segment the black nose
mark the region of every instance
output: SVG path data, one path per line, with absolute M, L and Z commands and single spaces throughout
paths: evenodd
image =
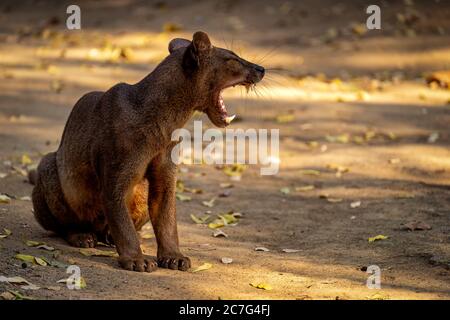
M 265 68 L 261 66 L 258 65 L 255 67 L 256 71 L 257 71 L 261 73 L 263 76 L 265 73 Z

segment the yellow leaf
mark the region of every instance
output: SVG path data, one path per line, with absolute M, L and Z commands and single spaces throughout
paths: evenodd
M 280 191 L 281 193 L 286 195 L 290 193 L 290 188 L 288 187 L 283 187 L 285 188 L 281 188 Z
M 193 270 L 192 271 L 193 273 L 207 270 L 212 268 L 212 264 L 208 263 L 204 263 L 204 264 L 200 266 Z
M 268 284 L 264 283 L 250 283 L 251 286 L 255 288 L 266 290 L 272 290 L 272 286 Z
M 11 198 L 9 196 L 2 194 L 0 194 L 0 203 L 8 204 L 10 202 Z
M 151 233 L 148 233 L 141 235 L 141 238 L 144 239 L 152 239 L 153 237 L 153 235 Z
M 37 264 L 43 266 L 47 266 L 47 262 L 42 259 L 38 257 L 35 257 L 34 259 Z
M 206 221 L 211 217 L 208 215 L 206 215 L 202 217 L 198 217 L 193 214 L 190 215 L 190 216 L 193 221 L 197 224 L 202 224 L 206 223 Z
M 226 165 L 223 169 L 223 172 L 227 175 L 231 177 L 234 176 L 240 176 L 244 172 L 247 167 L 246 165 L 240 164 L 235 164 L 227 166 Z
M 0 234 L 0 239 L 3 238 L 5 238 L 11 235 L 12 233 L 12 231 L 8 229 L 4 228 L 3 230 L 3 234 Z
M 208 201 L 202 201 L 202 203 L 204 206 L 212 208 L 214 206 L 216 198 L 215 197 L 210 200 Z
M 190 188 L 186 187 L 185 186 L 184 191 L 187 192 L 194 194 L 202 194 L 203 192 L 203 190 L 202 189 Z
M 218 215 L 223 221 L 224 219 L 225 225 L 230 224 L 232 224 L 238 222 L 238 220 L 233 214 L 229 213 L 221 215 Z
M 209 228 L 214 229 L 220 228 L 225 226 L 224 222 L 222 220 L 218 220 L 218 219 L 213 222 L 209 223 L 208 226 Z
M 35 257 L 31 255 L 20 254 L 16 254 L 15 258 L 16 258 L 23 261 L 31 263 L 35 263 Z
M 376 293 L 371 296 L 366 297 L 367 299 L 372 300 L 388 300 L 389 298 L 389 296 L 385 296 L 379 293 Z
M 19 276 L 11 277 L 0 276 L 0 282 L 6 282 L 12 284 L 25 284 L 30 285 L 31 283 L 25 279 Z
M 112 251 L 101 250 L 94 248 L 82 248 L 78 251 L 82 254 L 86 256 L 96 256 L 113 257 L 117 257 L 118 255 L 116 252 Z
M 190 201 L 191 201 L 192 198 L 189 196 L 184 195 L 180 193 L 177 193 L 176 196 L 177 199 L 183 202 Z
M 31 240 L 27 240 L 25 243 L 27 246 L 32 247 L 37 247 L 37 246 L 45 244 L 46 243 Z
M 320 144 L 316 141 L 310 141 L 306 142 L 306 143 L 309 148 L 317 148 L 319 145 Z
M 295 120 L 295 116 L 292 114 L 286 114 L 284 115 L 278 115 L 276 118 L 276 122 L 279 123 L 289 123 Z
M 183 182 L 180 180 L 179 179 L 176 183 L 176 191 L 182 193 L 180 192 L 184 192 L 185 187 Z
M 31 159 L 27 154 L 23 154 L 22 157 L 21 161 L 22 165 L 27 165 L 32 164 L 32 160 Z
M 368 141 L 372 139 L 376 136 L 376 133 L 373 131 L 369 131 L 365 132 L 365 140 Z
M 305 185 L 307 186 L 295 187 L 295 191 L 301 192 L 310 191 L 315 189 L 315 186 L 313 185 Z
M 223 188 L 232 188 L 233 186 L 233 184 L 229 183 L 220 183 L 220 187 Z
M 342 135 L 334 136 L 330 136 L 328 135 L 325 137 L 328 142 L 335 143 L 341 143 L 345 144 L 349 142 L 350 138 L 351 137 L 347 134 L 340 134 Z
M 383 240 L 388 239 L 388 236 L 382 235 L 376 235 L 378 236 L 368 238 L 368 242 L 371 243 L 379 240 Z
M 76 280 L 72 278 L 68 278 L 66 279 L 62 279 L 57 281 L 57 283 L 64 283 L 77 286 L 77 280 Z M 86 281 L 85 281 L 84 277 L 81 276 L 79 279 L 79 281 L 78 285 L 80 289 L 83 289 L 87 287 Z
M 307 170 L 302 170 L 299 172 L 303 175 L 311 175 L 318 176 L 322 173 L 319 171 L 315 170 L 311 170 L 305 169 Z

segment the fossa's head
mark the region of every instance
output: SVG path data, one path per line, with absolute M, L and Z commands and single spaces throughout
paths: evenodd
M 263 67 L 245 60 L 229 50 L 212 46 L 209 38 L 207 34 L 203 32 L 196 32 L 193 36 L 193 41 L 178 38 L 172 40 L 169 44 L 169 50 L 171 53 L 180 49 L 184 50 L 182 61 L 182 65 L 184 72 L 196 82 L 196 88 L 200 91 L 199 100 L 199 110 L 205 112 L 214 125 L 221 127 L 225 127 L 233 120 L 234 116 L 229 116 L 222 97 L 222 91 L 230 87 L 238 85 L 249 87 L 262 80 L 266 71 Z

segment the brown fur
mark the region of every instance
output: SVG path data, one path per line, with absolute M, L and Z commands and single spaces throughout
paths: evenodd
M 83 96 L 75 105 L 68 119 L 59 148 L 56 152 L 47 154 L 41 161 L 36 174 L 30 174 L 30 181 L 35 183 L 32 197 L 35 217 L 44 228 L 58 233 L 74 246 L 93 247 L 97 241 L 113 241 L 119 254 L 119 263 L 125 269 L 139 271 L 153 271 L 157 266 L 174 269 L 187 270 L 190 266 L 190 260 L 181 254 L 178 244 L 175 197 L 176 167 L 169 157 L 174 144 L 171 140 L 171 134 L 175 129 L 183 127 L 195 110 L 205 111 L 215 125 L 222 127 L 227 125 L 224 116 L 217 108 L 217 101 L 221 90 L 233 84 L 249 85 L 258 82 L 264 76 L 264 69 L 240 58 L 228 50 L 213 47 L 205 33 L 196 32 L 192 42 L 184 39 L 173 39 L 169 45 L 170 54 L 152 73 L 134 85 L 120 83 L 105 92 L 91 92 Z M 142 256 L 137 231 L 150 219 L 153 226 L 157 242 L 157 259 Z

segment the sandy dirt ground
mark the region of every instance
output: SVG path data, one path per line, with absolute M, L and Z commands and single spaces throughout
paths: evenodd
M 429 72 L 450 69 L 450 7 L 447 1 L 381 1 L 382 30 L 367 31 L 359 25 L 365 22 L 367 1 L 197 1 L 193 4 L 181 1 L 117 1 L 78 1 L 82 11 L 82 30 L 70 31 L 65 28 L 65 1 L 1 1 L 0 9 L 0 193 L 4 199 L 0 207 L 0 277 L 21 276 L 41 289 L 27 290 L 18 285 L 0 282 L 2 297 L 11 298 L 11 291 L 36 299 L 450 299 L 450 90 L 426 85 L 424 77 Z M 85 256 L 62 240 L 43 230 L 34 220 L 30 200 L 32 186 L 26 182 L 26 171 L 38 163 L 43 154 L 57 149 L 65 122 L 72 107 L 79 97 L 89 91 L 106 89 L 118 82 L 135 83 L 149 73 L 167 53 L 167 42 L 174 37 L 190 37 L 195 30 L 207 31 L 216 45 L 231 48 L 246 58 L 267 66 L 268 74 L 256 93 L 230 89 L 224 94 L 229 110 L 240 117 L 229 128 L 280 129 L 280 172 L 273 176 L 260 176 L 258 165 L 249 165 L 238 181 L 231 180 L 222 169 L 211 165 L 182 165 L 179 176 L 185 187 L 201 189 L 203 193 L 193 194 L 185 190 L 180 194 L 191 197 L 191 201 L 177 201 L 181 250 L 192 259 L 194 268 L 210 262 L 212 269 L 193 273 L 160 269 L 148 275 L 120 270 L 115 258 Z M 236 225 L 222 228 L 228 238 L 215 238 L 207 224 L 195 224 L 190 215 L 203 216 L 207 210 L 211 216 L 231 211 L 243 214 Z M 65 266 L 74 264 L 80 267 L 87 286 L 80 290 L 70 290 L 57 281 L 68 277 Z M 368 289 L 366 267 L 377 265 L 381 271 L 381 289 Z M 142 247 L 148 255 L 156 255 L 156 245 L 149 225 L 142 232 Z M 59 262 L 60 267 L 21 262 L 16 254 L 26 254 Z M 26 245 L 29 240 L 44 242 L 57 250 L 49 251 Z M 420 220 L 425 230 L 407 231 L 403 225 Z M 232 183 L 228 197 L 218 197 L 223 192 L 222 183 Z M 250 283 L 271 285 L 272 290 L 253 288 Z M 383 234 L 389 238 L 369 243 L 368 238 Z M 212 208 L 201 203 L 217 197 Z M 222 257 L 233 258 L 232 264 L 222 264 Z M 200 115 L 205 128 L 212 125 Z M 265 247 L 271 251 L 255 251 L 255 247 Z M 287 254 L 283 249 L 295 249 Z

